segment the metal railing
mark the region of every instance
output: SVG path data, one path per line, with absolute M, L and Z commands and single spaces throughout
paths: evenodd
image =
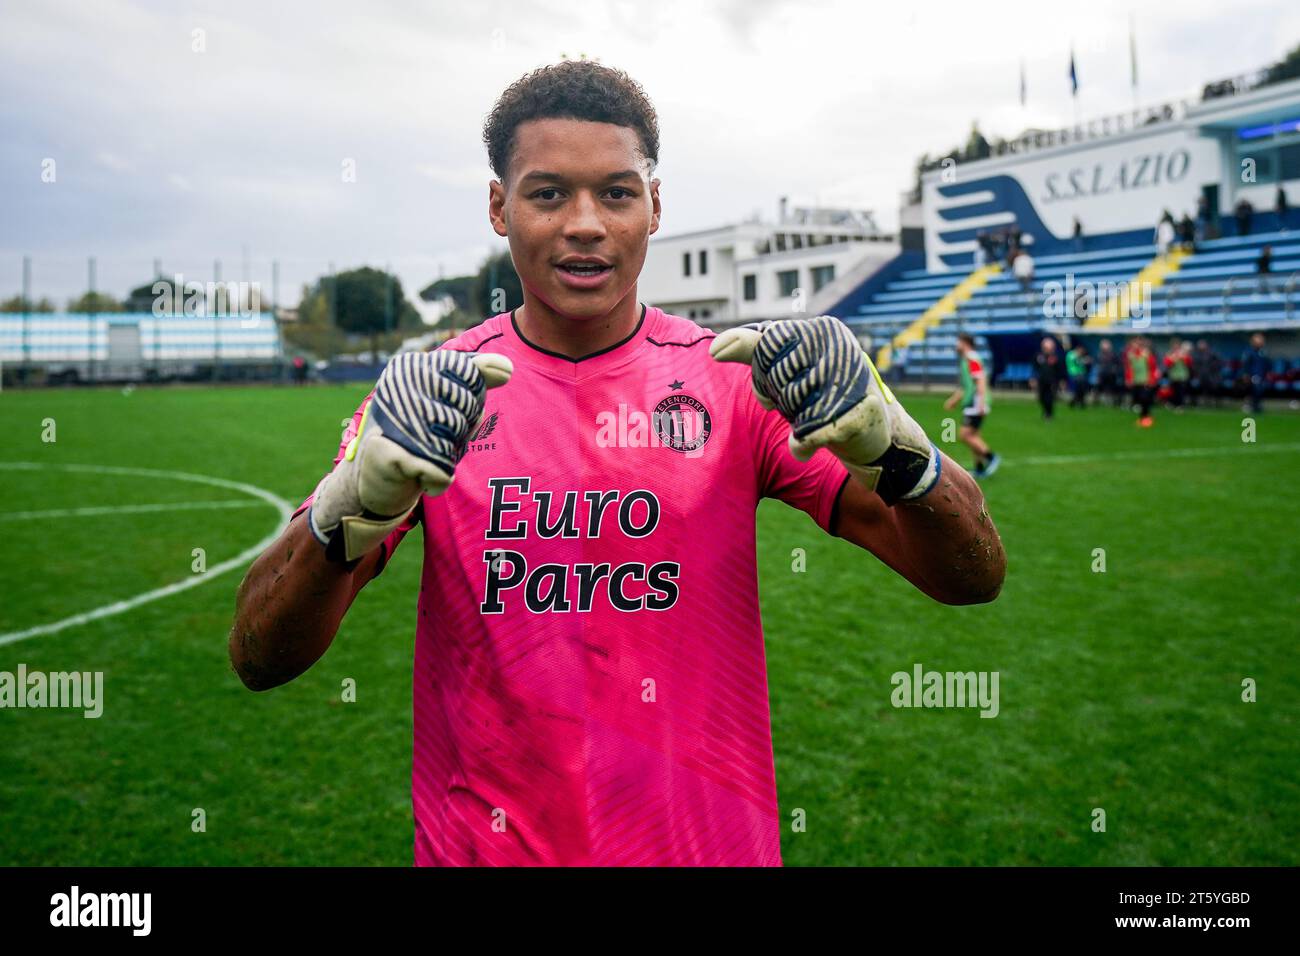
M 1230 277 L 1218 289 L 1220 321 L 1233 322 L 1233 299 L 1237 295 L 1254 291 L 1272 296 L 1281 295 L 1285 322 L 1297 321 L 1296 301 L 1300 291 L 1300 269 L 1284 273 L 1259 273 Z M 1192 278 L 1182 281 L 1170 281 L 1154 294 L 1163 296 L 1165 308 L 1160 324 L 1172 324 L 1178 317 L 1205 315 L 1208 310 L 1194 306 L 1189 310 L 1179 303 L 1181 299 L 1211 296 L 1215 294 L 1213 287 L 1205 290 L 1206 281 Z M 1052 317 L 1041 314 L 1044 302 L 1040 289 L 1027 292 L 1017 292 L 981 300 L 980 307 L 1020 307 L 1030 323 L 1041 317 L 1047 319 Z M 970 303 L 957 306 L 954 316 L 959 332 L 973 319 L 969 316 Z M 1064 321 L 1067 325 L 1074 313 L 1068 313 Z M 1238 308 L 1236 315 L 1249 317 Z M 1106 306 L 1102 301 L 1094 312 Z
M 1201 98 L 1203 102 L 1243 94 L 1277 82 L 1281 82 L 1286 78 L 1280 75 L 1276 78 L 1270 78 L 1274 68 L 1267 67 L 1243 74 L 1208 82 L 1203 86 Z
M 1281 279 L 1281 275 L 1275 275 L 1271 273 L 1257 273 L 1249 276 L 1235 276 L 1228 279 L 1223 286 L 1221 315 L 1225 322 L 1231 321 L 1232 315 L 1231 301 L 1234 290 L 1239 283 L 1245 288 L 1253 284 L 1257 293 L 1262 290 L 1271 295 L 1277 290 L 1276 283 L 1269 282 L 1270 278 Z M 1300 270 L 1295 270 L 1287 274 L 1281 290 L 1286 321 L 1290 321 L 1294 318 L 1295 297 L 1297 282 L 1300 277 Z
M 1238 278 L 1234 276 L 1228 279 L 1223 288 L 1222 295 L 1222 317 L 1225 322 L 1230 321 L 1231 315 L 1231 305 L 1230 300 L 1233 288 Z
M 1165 299 L 1166 307 L 1165 314 L 1167 322 L 1171 322 L 1177 313 L 1176 310 L 1176 299 L 1180 284 L 1176 281 L 1171 281 L 1165 287 Z

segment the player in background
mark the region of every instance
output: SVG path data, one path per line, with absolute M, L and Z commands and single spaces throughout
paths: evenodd
M 1121 401 L 1123 376 L 1120 356 L 1115 352 L 1109 339 L 1101 339 L 1096 365 L 1098 372 L 1097 403 L 1105 401 L 1112 405 L 1119 405 Z
M 1170 385 L 1170 405 L 1177 414 L 1183 412 L 1192 372 L 1192 360 L 1190 345 L 1174 336 L 1163 360 L 1164 374 Z
M 1265 336 L 1260 332 L 1255 332 L 1250 336 L 1249 347 L 1242 357 L 1241 366 L 1241 374 L 1246 380 L 1249 387 L 1247 404 L 1243 406 L 1243 410 L 1256 414 L 1262 412 L 1262 401 L 1268 386 L 1268 376 L 1272 363 L 1265 351 Z
M 1128 343 L 1124 352 L 1125 383 L 1130 391 L 1132 404 L 1136 406 L 1139 414 L 1137 426 L 1149 429 L 1154 423 L 1151 412 L 1159 376 L 1157 359 L 1149 344 L 1149 340 L 1144 336 L 1137 336 Z
M 1066 364 L 1069 388 L 1071 393 L 1071 400 L 1069 404 L 1070 408 L 1085 408 L 1089 385 L 1089 380 L 1092 364 L 1092 359 L 1083 343 L 1079 342 L 1066 353 Z
M 981 436 L 982 424 L 990 409 L 987 378 L 983 363 L 975 347 L 974 339 L 964 331 L 957 336 L 957 344 L 960 386 L 945 402 L 945 409 L 953 409 L 959 401 L 962 406 L 963 422 L 958 431 L 958 440 L 971 449 L 975 459 L 974 477 L 979 478 L 989 477 L 998 469 L 1002 458 L 992 451 Z
M 1061 383 L 1065 377 L 1064 364 L 1057 349 L 1056 341 L 1052 337 L 1044 336 L 1040 344 L 1040 350 L 1035 356 L 1033 377 L 1031 381 L 1031 387 L 1035 388 L 1044 421 L 1053 420 L 1055 402 Z

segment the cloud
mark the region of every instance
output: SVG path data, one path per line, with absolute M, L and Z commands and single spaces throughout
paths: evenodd
M 439 185 L 455 189 L 473 189 L 485 192 L 487 184 L 495 177 L 489 165 L 485 162 L 481 164 L 474 164 L 452 167 L 435 164 L 422 164 L 412 167 L 415 172 Z
M 102 150 L 96 154 L 96 161 L 102 166 L 112 171 L 117 172 L 128 171 L 134 168 L 133 164 L 124 158 L 108 151 Z

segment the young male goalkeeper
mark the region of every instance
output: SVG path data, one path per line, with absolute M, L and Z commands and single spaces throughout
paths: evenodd
M 787 320 L 715 333 L 637 301 L 637 280 L 660 215 L 657 119 L 642 90 L 622 72 L 583 60 L 540 69 L 507 88 L 486 122 L 485 139 L 497 180 L 490 183 L 489 220 L 508 244 L 524 289 L 523 307 L 490 319 L 431 353 L 398 355 L 387 367 L 343 437 L 336 463 L 278 540 L 254 564 L 240 587 L 229 652 L 246 686 L 259 691 L 293 680 L 324 654 L 357 592 L 377 574 L 413 525 L 423 524 L 423 579 L 415 628 L 413 792 L 416 864 L 779 865 L 779 824 L 755 555 L 755 509 L 761 497 L 777 497 L 809 514 L 822 529 L 869 550 L 932 598 L 952 605 L 990 601 L 1000 591 L 1006 558 L 975 481 L 934 446 L 881 381 L 854 337 L 834 318 Z M 860 621 L 866 631 L 880 613 L 906 617 L 907 607 L 886 608 L 863 588 Z

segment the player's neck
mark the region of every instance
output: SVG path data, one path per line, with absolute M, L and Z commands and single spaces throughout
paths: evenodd
M 526 290 L 524 294 L 524 305 L 515 312 L 515 318 L 519 331 L 527 341 L 539 348 L 575 359 L 580 359 L 613 346 L 629 337 L 637 326 L 641 313 L 634 286 L 623 299 L 608 313 L 598 317 L 576 319 L 557 312 Z

